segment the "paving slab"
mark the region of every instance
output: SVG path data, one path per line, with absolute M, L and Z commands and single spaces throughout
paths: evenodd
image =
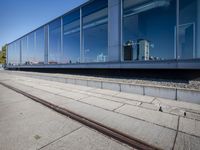
M 177 136 L 176 142 L 175 145 L 174 150 L 199 150 L 200 148 L 200 138 L 186 134 L 179 132 Z
M 95 108 L 94 106 L 90 106 L 86 104 L 84 104 L 73 102 L 75 103 L 71 103 L 65 104 L 62 107 L 66 108 L 84 116 L 99 122 L 110 127 L 118 130 L 125 133 L 144 141 L 150 144 L 160 147 L 164 149 L 171 149 L 173 145 L 173 141 L 175 137 L 176 132 L 167 128 L 162 127 L 151 123 L 136 119 L 106 110 L 105 110 L 101 108 Z
M 159 110 L 160 107 L 158 105 L 147 103 L 142 103 L 140 106 L 147 109 L 155 110 L 155 111 Z
M 100 150 L 131 150 L 132 148 L 122 145 L 115 141 L 110 139 L 107 137 L 96 132 L 96 131 L 89 129 L 85 127 L 83 127 L 78 130 L 72 133 L 45 147 L 40 150 L 53 150 L 57 149 L 62 150 Z
M 132 100 L 134 100 L 142 102 L 150 103 L 156 98 L 149 96 L 145 96 L 137 94 L 132 94 L 126 93 L 118 92 L 115 96 L 122 98 L 126 98 Z
M 188 134 L 194 135 L 200 137 L 200 121 L 192 119 L 185 118 L 181 117 L 179 123 L 179 131 L 181 131 Z
M 107 89 L 93 89 L 95 90 L 91 90 L 91 92 L 102 94 L 111 95 L 111 96 L 115 95 L 119 93 L 119 91 L 114 91 Z
M 47 144 L 52 141 L 56 138 L 60 137 L 82 126 L 78 123 L 55 112 L 31 100 L 28 101 L 23 101 L 23 96 L 19 98 L 24 102 L 18 103 L 10 104 L 8 108 L 4 109 L 0 108 L 0 114 L 4 114 L 0 118 L 1 118 L 0 125 L 0 149 L 13 150 L 19 149 L 21 150 L 34 149 L 38 149 L 42 146 Z M 17 98 L 20 94 L 14 93 L 9 96 Z M 1 97 L 0 101 L 5 101 Z
M 160 98 L 156 98 L 152 103 L 162 105 L 167 105 L 172 107 L 176 107 L 183 108 L 186 110 L 194 110 L 199 113 L 200 113 L 200 105 L 186 102 L 172 101 L 174 100 Z
M 175 134 L 177 133 L 173 130 L 166 128 L 150 123 L 136 119 L 126 116 L 118 114 L 113 114 L 112 116 L 108 115 L 102 122 L 104 124 L 115 129 L 130 135 L 146 142 L 153 145 L 165 150 L 171 150 L 173 146 L 173 143 L 175 139 Z
M 75 99 L 73 100 L 78 100 L 89 97 L 88 95 L 75 92 L 65 91 L 61 90 L 63 91 L 60 93 L 58 93 L 58 95 L 67 97 L 68 98 Z
M 126 115 L 140 119 L 156 124 L 176 130 L 177 128 L 178 120 L 178 116 L 172 115 L 165 113 L 160 112 L 158 111 L 150 110 L 135 106 L 125 105 L 116 110 L 115 111 Z
M 88 97 L 86 98 L 80 99 L 79 101 L 89 104 L 103 108 L 109 110 L 113 110 L 118 108 L 124 104 L 122 103 L 120 103 L 112 101 L 107 100 L 102 98 L 92 97 Z

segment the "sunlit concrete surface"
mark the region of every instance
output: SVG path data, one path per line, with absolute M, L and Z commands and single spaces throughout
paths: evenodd
M 22 76 L 18 74 L 10 74 L 6 72 L 0 72 L 0 81 L 5 83 L 50 102 L 73 111 L 84 116 L 104 124 L 108 126 L 130 135 L 162 149 L 170 150 L 171 149 L 185 150 L 190 149 L 199 150 L 200 144 L 200 105 L 190 103 L 182 102 L 150 96 L 145 96 L 137 94 L 133 94 L 116 91 L 84 86 L 45 80 Z M 50 149 L 57 146 L 61 147 L 67 145 L 69 139 L 76 141 L 77 136 L 75 135 L 90 129 L 81 129 L 66 137 L 51 146 L 45 147 Z M 24 109 L 29 110 L 29 107 L 25 105 Z M 86 140 L 82 143 L 87 143 L 88 138 Z M 161 106 L 162 111 L 159 111 Z M 105 148 L 107 144 L 104 143 Z M 77 148 L 72 146 L 71 148 Z M 48 115 L 49 109 L 47 113 Z
M 74 150 L 95 150 L 93 149 L 103 150 L 107 149 L 114 150 L 127 150 L 131 148 L 122 144 L 86 127 L 79 123 L 57 113 L 35 102 L 0 85 L 0 150 L 33 150 L 40 149 L 44 150 L 48 149 L 57 150 L 61 149 Z

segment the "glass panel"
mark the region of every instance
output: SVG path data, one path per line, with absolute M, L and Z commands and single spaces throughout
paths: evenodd
M 8 52 L 9 50 L 8 55 L 8 65 L 13 65 L 13 66 L 21 64 L 20 63 L 20 40 L 17 41 L 13 43 L 8 46 Z
M 49 64 L 57 64 L 61 63 L 61 55 L 62 57 L 61 52 L 61 19 L 58 19 L 49 24 L 49 51 L 48 58 Z
M 140 60 L 159 60 L 174 59 L 176 56 L 175 46 L 176 20 L 176 0 L 124 0 L 123 26 L 123 58 L 125 61 Z
M 33 53 L 34 53 L 35 46 L 34 41 L 35 43 L 34 33 L 33 32 L 29 34 L 28 37 L 28 47 L 26 55 L 26 59 L 27 58 L 25 62 L 26 65 L 33 64 L 34 64 L 35 61 Z
M 25 38 L 24 36 L 21 40 L 21 44 L 22 56 L 22 64 L 28 64 L 28 50 L 27 39 L 27 35 Z
M 44 29 L 43 27 L 39 29 L 36 31 L 36 48 L 33 55 L 34 55 L 36 65 L 37 64 L 44 64 L 44 47 L 45 49 L 44 45 L 45 41 L 44 36 Z
M 63 47 L 64 53 L 62 63 L 79 63 L 80 61 L 80 10 L 73 12 L 72 13 L 67 15 L 63 17 Z
M 13 51 L 13 44 L 14 43 L 10 44 L 9 43 L 8 48 L 7 61 L 7 63 L 10 67 L 12 64 L 12 60 L 11 62 L 12 56 L 11 58 Z
M 179 19 L 179 43 L 178 48 L 179 46 L 178 57 L 180 59 L 185 59 L 200 58 L 200 1 L 198 0 L 180 0 L 180 4 Z
M 108 7 L 107 9 L 108 1 L 106 0 L 103 0 L 99 1 L 95 1 L 88 5 L 84 7 L 83 8 L 83 41 L 84 53 L 83 58 L 84 62 L 105 62 L 107 61 L 108 49 Z

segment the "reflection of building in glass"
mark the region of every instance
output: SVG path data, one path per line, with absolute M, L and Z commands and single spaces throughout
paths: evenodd
M 139 41 L 138 39 L 137 48 L 137 60 L 149 60 L 150 46 L 150 42 L 146 40 L 142 39 L 140 39 Z
M 97 62 L 106 62 L 107 60 L 107 56 L 102 53 L 98 55 L 97 56 Z
M 59 66 L 58 64 L 74 64 L 78 65 L 81 63 L 90 64 L 98 62 L 110 62 L 121 63 L 126 62 L 126 64 L 133 63 L 142 63 L 146 61 L 155 65 L 157 64 L 152 61 L 167 61 L 183 59 L 184 60 L 192 60 L 200 58 L 200 0 L 89 0 L 88 2 L 63 15 L 39 28 L 31 32 L 9 44 L 8 43 L 7 64 L 21 65 L 44 65 L 47 67 L 52 65 Z M 133 65 L 129 65 L 130 69 Z

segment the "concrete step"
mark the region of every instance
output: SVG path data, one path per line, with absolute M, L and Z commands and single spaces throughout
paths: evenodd
M 114 80 L 107 78 L 106 80 L 105 78 L 91 77 L 72 75 L 49 74 L 45 73 L 32 73 L 22 72 L 18 72 L 16 73 L 25 76 L 34 78 L 47 80 L 52 81 L 77 85 L 81 85 L 89 87 L 97 88 L 102 89 L 107 89 L 115 91 L 125 92 L 128 93 L 144 95 L 149 96 L 162 98 L 167 99 L 192 103 L 200 104 L 200 91 L 198 90 L 192 89 L 178 88 L 162 86 L 155 85 L 139 84 L 127 83 L 127 81 L 118 80 Z

